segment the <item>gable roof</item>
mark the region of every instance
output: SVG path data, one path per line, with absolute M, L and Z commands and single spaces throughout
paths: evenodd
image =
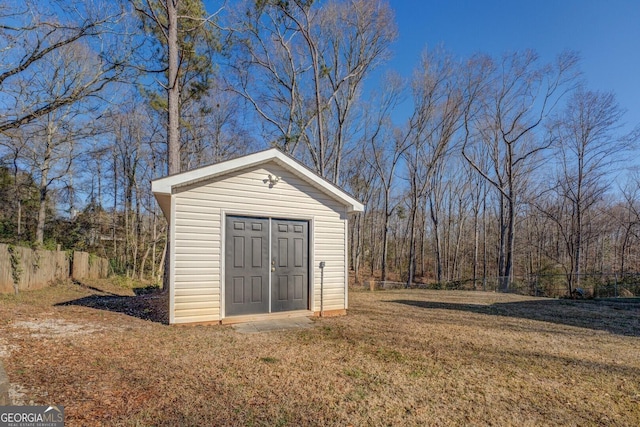
M 170 206 L 169 198 L 174 188 L 192 184 L 219 176 L 249 168 L 272 161 L 303 179 L 322 192 L 344 204 L 349 212 L 362 212 L 364 208 L 363 204 L 334 184 L 318 175 L 298 161 L 275 148 L 266 150 L 184 172 L 157 179 L 152 181 L 152 190 L 164 213 L 168 217 Z

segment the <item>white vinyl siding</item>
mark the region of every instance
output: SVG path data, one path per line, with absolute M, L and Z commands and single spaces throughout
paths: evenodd
M 320 311 L 320 261 L 326 261 L 324 276 L 324 310 L 335 310 L 344 309 L 346 288 L 345 277 L 345 225 L 346 217 L 344 204 L 334 199 L 290 171 L 272 162 L 219 177 L 183 188 L 174 189 L 175 215 L 174 265 L 175 277 L 172 289 L 174 300 L 174 323 L 204 322 L 220 320 L 223 316 L 222 298 L 223 238 L 223 214 L 292 219 L 310 220 L 310 245 L 309 262 L 313 311 Z M 269 174 L 281 177 L 279 182 L 270 189 L 267 179 Z

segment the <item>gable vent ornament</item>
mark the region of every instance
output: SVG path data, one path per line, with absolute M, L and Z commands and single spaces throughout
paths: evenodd
M 268 180 L 271 187 L 275 186 L 280 180 L 282 178 L 275 175 L 269 174 L 268 176 Z

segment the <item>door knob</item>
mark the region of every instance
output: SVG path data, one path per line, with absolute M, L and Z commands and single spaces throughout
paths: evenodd
M 271 271 L 274 272 L 276 271 L 275 267 L 272 267 Z

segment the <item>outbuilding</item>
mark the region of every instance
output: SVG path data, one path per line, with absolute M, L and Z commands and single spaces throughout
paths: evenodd
M 204 323 L 229 323 L 284 316 L 324 316 L 345 314 L 348 307 L 348 213 L 363 211 L 363 205 L 343 190 L 318 175 L 296 160 L 276 149 L 263 151 L 152 181 L 152 190 L 168 222 L 171 247 L 166 259 L 169 264 L 169 320 L 171 324 Z

